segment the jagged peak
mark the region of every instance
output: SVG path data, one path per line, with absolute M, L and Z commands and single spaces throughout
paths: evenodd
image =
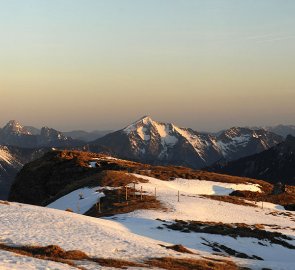
M 147 124 L 155 122 L 149 115 L 147 115 L 140 118 L 140 119 L 133 123 L 137 124 L 135 123 L 140 123 Z
M 12 120 L 8 121 L 8 123 L 4 126 L 7 127 L 13 127 L 17 126 L 24 127 L 17 121 L 15 120 Z
M 31 133 L 22 125 L 17 121 L 15 120 L 11 120 L 3 127 L 3 131 L 7 133 L 13 133 L 22 134 L 31 135 Z
M 149 116 L 144 116 L 142 117 L 136 121 L 129 125 L 123 129 L 124 132 L 129 133 L 133 131 L 134 131 L 141 126 L 152 125 L 155 123 L 157 123 Z

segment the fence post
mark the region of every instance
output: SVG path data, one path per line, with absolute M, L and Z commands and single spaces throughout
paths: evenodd
M 141 195 L 141 201 L 142 199 L 142 187 L 141 185 L 140 197 Z
M 178 203 L 180 200 L 180 193 L 178 189 Z
M 125 196 L 126 202 L 128 199 L 128 188 L 129 187 L 125 186 Z
M 77 203 L 77 213 L 80 214 L 80 209 L 79 200 Z

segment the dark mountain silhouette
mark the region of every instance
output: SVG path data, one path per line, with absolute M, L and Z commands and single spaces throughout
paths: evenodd
M 18 171 L 22 168 L 24 164 L 33 160 L 41 156 L 50 149 L 45 148 L 37 149 L 25 149 L 17 147 L 9 146 L 0 146 L 0 199 L 6 199 L 8 195 L 11 186 Z
M 230 174 L 230 175 L 243 176 L 259 179 L 266 180 L 273 183 L 281 182 L 287 184 L 291 185 L 295 185 L 295 137 L 288 135 L 285 141 L 267 150 L 260 153 L 243 158 L 235 161 L 229 162 L 225 162 L 216 164 L 207 170 L 211 171 Z

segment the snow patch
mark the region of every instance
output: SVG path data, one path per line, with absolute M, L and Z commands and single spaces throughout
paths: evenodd
M 104 197 L 104 194 L 102 192 L 98 191 L 100 187 L 96 187 L 92 188 L 81 188 L 74 191 L 58 199 L 52 203 L 48 205 L 46 207 L 62 210 L 70 209 L 77 213 L 81 213 L 83 214 L 87 212 L 101 197 Z

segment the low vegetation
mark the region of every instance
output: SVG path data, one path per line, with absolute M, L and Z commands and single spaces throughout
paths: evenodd
M 202 197 L 207 198 L 214 200 L 230 203 L 238 205 L 249 206 L 253 207 L 257 207 L 257 205 L 253 202 L 254 203 L 247 202 L 243 199 L 238 197 L 223 195 L 202 195 Z
M 39 259 L 52 261 L 67 264 L 82 270 L 84 270 L 84 268 L 78 266 L 73 262 L 76 260 L 84 260 L 89 258 L 84 252 L 77 250 L 66 251 L 59 247 L 60 246 L 52 245 L 43 247 L 41 246 L 10 246 L 0 243 L 0 250 L 4 250 L 25 256 L 31 257 Z
M 204 238 L 201 239 L 204 241 L 203 244 L 210 247 L 214 252 L 221 253 L 225 253 L 228 255 L 233 256 L 239 258 L 247 259 L 264 260 L 260 257 L 255 255 L 250 256 L 245 253 L 241 252 L 239 252 L 233 249 L 222 244 L 220 244 L 216 242 L 211 242 L 207 240 Z
M 0 199 L 0 204 L 6 205 L 10 205 L 8 201 L 1 201 Z
M 288 187 L 286 191 L 286 192 L 279 194 L 263 193 L 247 191 L 234 191 L 229 195 L 232 197 L 240 198 L 245 199 L 249 201 L 257 202 L 262 201 L 280 205 L 284 206 L 286 210 L 295 210 L 295 191 L 292 187 Z
M 161 258 L 152 258 L 146 261 L 145 263 L 153 267 L 157 267 L 161 269 L 174 270 L 193 270 L 191 269 L 200 270 L 243 270 L 234 263 L 233 262 L 224 260 L 225 261 L 221 261 L 215 262 L 217 261 L 199 259 L 183 258 L 163 257 Z
M 210 260 L 210 258 L 203 259 L 181 258 L 168 257 L 144 259 L 142 263 L 112 258 L 103 258 L 91 257 L 79 250 L 74 250 L 66 251 L 57 245 L 41 246 L 9 246 L 0 242 L 0 250 L 3 250 L 21 255 L 35 258 L 43 260 L 48 260 L 69 265 L 78 269 L 85 270 L 84 267 L 79 266 L 79 261 L 94 262 L 101 266 L 106 267 L 122 269 L 126 269 L 130 267 L 156 267 L 160 269 L 179 270 L 189 270 L 193 269 L 202 270 L 243 270 L 232 262 L 227 260 Z M 181 247 L 182 250 L 185 247 Z
M 169 246 L 161 245 L 160 243 L 160 246 L 167 248 L 165 249 L 170 249 L 180 253 L 182 253 L 195 254 L 195 253 L 186 248 L 182 245 L 180 244 Z
M 140 190 L 135 190 L 132 188 L 128 188 L 127 192 L 127 196 L 128 200 L 126 200 L 126 188 L 119 188 L 117 189 L 107 190 L 103 190 L 105 197 L 102 197 L 101 200 L 100 205 L 95 205 L 85 214 L 90 216 L 97 217 L 109 216 L 126 213 L 132 212 L 136 210 L 145 209 L 160 209 L 164 211 L 167 210 L 163 204 L 153 196 L 148 195 L 145 193 L 140 194 Z
M 184 233 L 196 232 L 197 233 L 203 233 L 221 235 L 229 236 L 234 238 L 241 237 L 248 237 L 255 238 L 259 240 L 266 240 L 273 244 L 277 244 L 290 249 L 295 249 L 295 246 L 294 246 L 285 240 L 292 240 L 292 238 L 281 233 L 277 232 L 272 232 L 264 230 L 262 225 L 249 225 L 242 223 L 236 223 L 230 224 L 210 222 L 190 221 L 176 220 L 172 223 L 164 221 L 163 226 L 164 226 L 172 230 L 180 231 Z

